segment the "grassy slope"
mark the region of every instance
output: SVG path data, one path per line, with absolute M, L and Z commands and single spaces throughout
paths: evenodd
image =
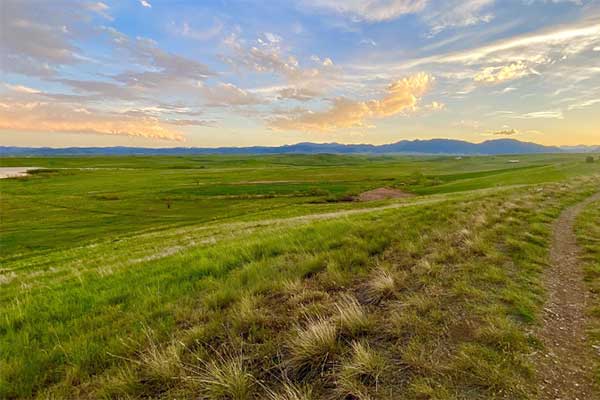
M 2 259 L 19 257 L 101 240 L 130 235 L 149 229 L 164 229 L 170 227 L 304 214 L 355 206 L 334 202 L 359 192 L 383 186 L 394 186 L 421 194 L 446 193 L 514 183 L 534 183 L 554 181 L 587 172 L 579 155 L 522 156 L 522 164 L 515 165 L 506 163 L 511 157 L 475 157 L 457 160 L 451 157 L 394 157 L 298 156 L 237 157 L 216 156 L 208 157 L 110 157 L 56 158 L 5 158 L 0 160 L 0 166 L 38 166 L 54 169 L 27 179 L 1 180 L 2 206 L 0 210 Z M 36 218 L 36 225 L 31 225 L 32 209 Z
M 58 396 L 138 396 L 149 394 L 178 398 L 201 391 L 206 398 L 221 398 L 223 387 L 260 395 L 267 391 L 258 381 L 279 392 L 287 380 L 297 386 L 310 382 L 315 396 L 367 391 L 375 397 L 453 398 L 526 397 L 529 368 L 524 356 L 536 342 L 524 333 L 536 314 L 541 294 L 537 277 L 545 256 L 549 223 L 561 207 L 587 194 L 597 183 L 578 183 L 567 190 L 557 185 L 543 192 L 525 188 L 451 196 L 439 203 L 356 215 L 333 221 L 280 223 L 265 227 L 233 217 L 234 224 L 215 224 L 173 228 L 163 231 L 159 218 L 146 225 L 133 223 L 133 230 L 150 229 L 144 236 L 119 236 L 129 221 L 115 220 L 116 228 L 105 228 L 109 239 L 68 245 L 58 234 L 56 250 L 21 255 L 3 264 L 6 283 L 0 295 L 0 306 L 5 317 L 0 324 L 1 345 L 0 396 L 28 396 L 45 388 Z M 443 179 L 456 184 L 455 190 L 467 190 L 460 183 L 476 179 L 479 187 L 492 187 L 504 183 L 537 183 L 594 171 L 572 160 L 555 174 L 532 174 L 528 182 L 522 170 L 510 174 L 494 172 L 499 166 L 468 160 L 472 165 L 453 177 L 436 175 L 440 187 Z M 264 219 L 357 207 L 353 204 L 307 204 L 302 201 L 275 212 L 247 198 L 252 211 Z M 355 308 L 345 296 L 354 296 L 370 318 L 355 330 L 340 320 L 338 308 Z M 391 168 L 385 161 L 377 185 L 396 175 L 412 179 L 415 190 L 424 177 Z M 102 182 L 86 179 L 80 183 L 114 188 L 134 177 L 111 174 Z M 167 168 L 165 180 L 154 181 L 148 188 L 170 190 L 180 176 Z M 56 183 L 46 176 L 42 187 L 73 188 L 62 170 Z M 452 159 L 429 160 L 418 171 L 447 168 Z M 326 332 L 324 347 L 310 347 L 310 332 Z M 69 221 L 78 211 L 54 222 L 75 224 L 68 231 L 81 230 L 81 221 Z M 311 177 L 339 174 L 322 166 Z M 315 163 L 315 159 L 282 159 L 289 164 Z M 328 356 L 318 366 L 305 362 L 324 354 Z M 4 226 L 20 233 L 25 227 L 2 221 Z M 169 256 L 172 250 L 189 246 L 195 249 Z M 546 166 L 550 160 L 532 157 L 531 162 Z M 22 187 L 11 192 L 22 204 Z M 90 232 L 105 221 L 88 221 Z M 125 210 L 136 211 L 133 202 L 120 204 Z M 357 163 L 353 158 L 329 163 Z M 215 377 L 230 380 L 215 385 Z M 237 175 L 218 178 L 241 180 Z M 361 159 L 353 173 L 360 174 Z M 79 177 L 89 173 L 68 171 Z M 303 351 L 314 352 L 311 357 L 302 356 Z M 380 372 L 353 373 L 367 369 Z M 296 179 L 299 174 L 285 171 Z
M 584 266 L 586 274 L 586 280 L 590 289 L 591 296 L 589 303 L 589 315 L 591 319 L 588 333 L 591 344 L 597 352 L 600 352 L 600 202 L 596 202 L 590 206 L 578 219 L 577 230 L 578 239 L 584 250 Z M 600 394 L 600 363 L 596 357 L 595 377 L 596 389 Z

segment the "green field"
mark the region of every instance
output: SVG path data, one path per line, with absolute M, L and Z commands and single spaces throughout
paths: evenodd
M 129 157 L 3 158 L 0 167 L 31 166 L 43 168 L 24 178 L 0 180 L 0 398 L 85 398 L 318 399 L 322 398 L 441 399 L 535 398 L 534 371 L 528 356 L 540 346 L 530 329 L 537 324 L 545 293 L 539 278 L 547 262 L 551 224 L 561 210 L 600 190 L 600 162 L 586 164 L 584 156 L 567 154 L 483 157 L 341 156 L 337 155 Z M 393 188 L 412 195 L 405 198 L 364 202 L 352 200 L 362 192 L 382 187 Z M 593 228 L 582 228 L 590 252 L 598 250 Z M 581 223 L 600 227 L 600 215 L 592 209 Z M 591 288 L 597 291 L 596 266 L 589 262 Z

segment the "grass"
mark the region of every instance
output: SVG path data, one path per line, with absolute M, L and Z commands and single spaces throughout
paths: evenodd
M 306 326 L 299 326 L 295 328 L 293 335 L 289 342 L 289 365 L 295 376 L 302 380 L 303 379 L 310 378 L 324 372 L 328 362 L 332 362 L 337 350 L 337 330 L 335 325 L 331 322 L 322 317 L 314 317 L 307 322 Z
M 585 271 L 585 279 L 590 292 L 588 312 L 589 320 L 588 330 L 587 332 L 590 343 L 596 354 L 600 353 L 600 202 L 595 202 L 590 205 L 580 216 L 577 223 L 576 230 L 578 241 L 584 250 L 583 259 Z M 596 356 L 594 370 L 594 380 L 596 391 L 600 394 L 600 363 Z
M 539 276 L 546 264 L 550 224 L 565 206 L 575 203 L 597 190 L 600 164 L 587 164 L 579 155 L 526 156 L 517 170 L 502 157 L 467 158 L 463 164 L 451 158 L 314 156 L 3 159 L 1 165 L 40 165 L 56 171 L 2 182 L 2 260 L 0 304 L 0 398 L 228 398 L 329 398 L 352 392 L 367 398 L 471 398 L 532 398 L 533 369 L 527 357 L 537 346 L 530 332 L 544 300 Z M 293 195 L 274 184 L 273 197 L 255 197 L 254 192 L 227 194 L 235 182 L 309 180 L 338 183 L 344 191 Z M 386 185 L 416 192 L 432 191 L 416 198 L 369 203 L 321 202 L 316 200 Z M 152 206 L 166 192 L 199 179 L 213 187 L 208 195 L 192 191 L 172 197 L 171 209 Z M 309 216 L 324 213 L 343 212 L 326 218 Z M 91 165 L 101 170 L 77 170 Z

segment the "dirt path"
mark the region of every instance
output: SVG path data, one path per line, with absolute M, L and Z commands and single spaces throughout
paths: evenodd
M 543 326 L 538 330 L 537 334 L 544 344 L 544 350 L 537 354 L 536 360 L 539 378 L 540 400 L 585 400 L 592 399 L 592 353 L 586 342 L 585 333 L 585 312 L 587 293 L 583 278 L 583 273 L 578 260 L 579 252 L 574 231 L 575 220 L 580 212 L 591 203 L 600 199 L 600 192 L 584 201 L 564 211 L 553 226 L 553 237 L 550 253 L 551 265 L 544 275 L 545 286 L 548 291 L 548 296 L 543 315 Z

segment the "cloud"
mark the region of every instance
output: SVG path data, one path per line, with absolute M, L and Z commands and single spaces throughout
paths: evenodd
M 356 20 L 362 20 L 370 22 L 377 22 L 395 19 L 402 15 L 415 13 L 421 11 L 429 1 L 425 0 L 369 0 L 365 1 L 361 0 L 303 0 L 300 4 L 306 7 L 318 9 L 348 16 Z
M 550 110 L 548 111 L 544 111 L 532 112 L 514 116 L 511 118 L 524 119 L 564 119 L 563 111 L 557 110 Z
M 493 13 L 487 10 L 494 4 L 495 0 L 439 0 L 437 1 L 432 1 L 423 14 L 422 18 L 430 27 L 430 35 L 435 35 L 446 29 L 456 27 L 465 27 L 475 25 L 481 23 L 489 23 L 494 17 Z
M 208 105 L 213 106 L 233 106 L 254 105 L 263 102 L 258 97 L 230 83 L 220 83 L 215 86 L 201 86 L 200 91 L 206 100 Z
M 503 136 L 510 136 L 518 134 L 519 132 L 513 128 L 514 129 L 508 129 L 506 128 L 501 130 L 492 132 L 492 135 Z
M 3 58 L 0 64 L 0 69 L 8 72 L 39 77 L 48 77 L 56 74 L 58 67 L 77 64 L 85 59 L 76 43 L 94 32 L 92 23 L 98 16 L 104 21 L 113 19 L 106 4 L 101 2 L 75 2 L 67 0 L 39 1 L 13 0 L 2 0 L 1 6 L 2 22 L 2 40 L 0 40 L 0 52 Z
M 452 124 L 453 127 L 471 130 L 477 130 L 481 128 L 481 124 L 479 121 L 471 120 L 461 120 Z
M 120 135 L 179 141 L 184 141 L 184 136 L 178 132 L 169 128 L 163 121 L 152 117 L 134 117 L 122 114 L 97 110 L 76 105 L 61 104 L 37 101 L 28 101 L 24 102 L 12 101 L 0 103 L 0 130 L 48 133 L 55 132 L 93 134 Z
M 594 98 L 596 99 L 591 99 L 572 104 L 568 106 L 568 110 L 579 110 L 590 107 L 596 104 L 600 104 L 600 98 Z
M 292 87 L 288 87 L 282 89 L 277 92 L 278 96 L 277 98 L 281 100 L 286 99 L 290 99 L 300 101 L 307 101 L 311 100 L 317 96 L 318 96 L 319 92 L 310 89 L 304 88 Z
M 139 2 L 143 7 L 148 8 L 152 8 L 152 6 L 148 1 L 144 0 L 139 0 Z
M 444 103 L 436 102 L 438 101 L 434 101 L 431 103 L 426 105 L 425 108 L 426 109 L 432 111 L 441 111 L 446 109 L 446 105 Z
M 109 7 L 105 3 L 99 2 L 96 2 L 92 3 L 88 3 L 84 6 L 88 9 L 94 12 L 108 20 L 112 21 L 113 17 L 108 13 Z
M 35 94 L 40 93 L 40 91 L 36 89 L 22 85 L 14 85 L 6 83 L 3 85 L 10 90 L 14 92 L 31 94 Z
M 209 67 L 202 63 L 183 56 L 167 52 L 158 47 L 157 43 L 151 39 L 140 37 L 131 39 L 126 35 L 112 28 L 105 28 L 104 31 L 109 34 L 113 44 L 116 49 L 124 52 L 131 57 L 133 61 L 147 68 L 151 68 L 147 75 L 144 73 L 128 73 L 122 75 L 124 81 L 133 80 L 137 80 L 138 84 L 145 76 L 154 79 L 166 78 L 180 80 L 180 79 L 203 80 L 210 76 L 216 75 Z
M 271 119 L 268 124 L 273 130 L 290 130 L 314 132 L 331 132 L 341 128 L 364 127 L 366 119 L 388 117 L 404 112 L 415 111 L 420 97 L 430 88 L 433 78 L 429 74 L 419 73 L 392 83 L 388 86 L 386 95 L 379 99 L 364 101 L 356 101 L 341 97 L 334 99 L 331 106 L 328 110 L 315 112 L 307 110 L 295 109 Z
M 282 47 L 282 41 L 280 37 L 276 37 L 270 34 L 256 40 L 256 45 L 248 45 L 242 40 L 235 35 L 230 36 L 224 41 L 233 54 L 221 56 L 221 60 L 239 70 L 247 70 L 259 73 L 272 73 L 282 77 L 289 81 L 304 82 L 318 79 L 328 72 L 331 72 L 334 68 L 333 62 L 329 57 L 322 60 L 318 57 L 313 56 L 311 60 L 314 64 L 310 67 L 302 67 L 296 57 L 292 55 L 286 54 Z
M 600 40 L 600 24 L 590 24 L 592 25 L 575 26 L 539 33 L 524 35 L 474 49 L 441 56 L 435 56 L 426 61 L 448 63 L 456 62 L 470 64 L 485 62 L 489 64 L 496 63 L 523 62 L 527 60 L 534 63 L 545 63 L 560 59 L 565 56 L 575 55 L 591 47 Z
M 337 14 L 347 17 L 356 22 L 363 22 L 374 23 L 394 20 L 408 14 L 417 14 L 424 23 L 429 26 L 430 35 L 435 35 L 444 30 L 451 27 L 463 27 L 491 21 L 494 16 L 488 9 L 494 4 L 495 0 L 299 0 L 301 7 L 320 10 L 330 13 Z
M 181 28 L 175 29 L 176 33 L 182 36 L 190 38 L 195 40 L 204 41 L 211 39 L 219 35 L 223 31 L 224 25 L 220 20 L 215 18 L 213 25 L 205 29 L 197 29 L 191 26 L 189 22 L 183 22 Z
M 494 84 L 503 82 L 509 80 L 517 79 L 532 74 L 532 70 L 523 62 L 518 62 L 507 65 L 494 67 L 487 67 L 485 68 L 474 76 L 474 80 L 477 82 L 489 83 Z

